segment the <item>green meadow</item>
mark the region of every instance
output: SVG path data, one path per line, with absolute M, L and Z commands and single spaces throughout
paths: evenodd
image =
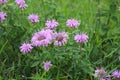
M 100 78 L 94 76 L 95 72 L 96 69 L 100 69 L 102 68 L 107 72 L 101 77 L 104 78 L 108 75 L 110 75 L 111 80 L 119 80 L 120 78 L 115 78 L 111 75 L 115 70 L 119 70 L 120 72 L 120 9 L 119 11 L 120 5 L 120 0 L 25 0 L 27 7 L 23 10 L 19 8 L 19 7 L 15 2 L 15 0 L 7 0 L 7 3 L 3 4 L 0 4 L 0 12 L 5 12 L 7 15 L 4 21 L 0 22 L 0 80 L 100 80 Z M 66 43 L 64 45 L 60 46 L 54 46 L 54 39 L 49 45 L 45 46 L 41 46 L 33 47 L 32 51 L 28 53 L 25 53 L 25 54 L 20 51 L 20 47 L 24 42 L 31 43 L 31 39 L 34 34 L 35 33 L 41 30 L 46 28 L 45 24 L 47 20 L 51 20 L 53 19 L 59 22 L 59 24 L 53 32 L 65 32 L 68 34 L 68 38 Z M 74 36 L 77 34 L 82 34 L 80 33 L 85 33 L 88 37 L 88 38 L 87 42 L 82 44 L 78 43 L 74 40 Z M 73 19 L 77 20 L 81 24 L 76 28 L 70 28 L 66 26 L 66 21 L 69 19 Z M 37 14 L 39 17 L 39 22 L 35 23 L 31 23 L 28 18 L 29 14 Z M 44 67 L 44 62 L 48 62 L 46 61 L 50 61 L 52 65 L 49 70 L 45 70 Z M 0 20 L 2 19 L 0 16 Z M 107 80 L 109 79 L 105 79 L 103 80 Z

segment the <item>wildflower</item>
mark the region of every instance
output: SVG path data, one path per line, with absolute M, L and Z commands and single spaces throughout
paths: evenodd
M 23 9 L 27 8 L 28 5 L 25 3 L 25 0 L 15 0 L 16 3 L 19 7 L 20 8 L 23 10 Z
M 87 42 L 88 38 L 88 36 L 84 33 L 80 34 L 77 34 L 74 38 L 74 40 L 78 43 L 83 43 Z
M 106 74 L 106 71 L 102 68 L 100 69 L 96 69 L 95 72 L 94 77 L 101 78 L 102 78 L 102 76 Z
M 28 16 L 28 19 L 33 23 L 39 22 L 39 16 L 36 14 L 32 14 Z
M 46 62 L 43 62 L 44 66 L 44 70 L 48 71 L 52 65 L 50 61 Z
M 107 79 L 101 78 L 98 80 L 105 80 Z
M 71 28 L 76 28 L 80 25 L 79 21 L 78 21 L 74 19 L 69 19 L 66 21 L 66 25 Z
M 55 42 L 54 40 L 54 45 L 57 46 L 61 46 L 65 44 L 66 42 L 67 44 L 67 40 L 68 36 L 67 33 L 63 32 L 58 32 L 60 33 L 55 33 L 54 36 Z
M 0 0 L 0 4 L 4 4 L 7 3 L 7 0 Z
M 112 76 L 115 78 L 120 78 L 120 71 L 116 70 L 112 73 Z
M 56 28 L 59 24 L 57 21 L 53 20 L 48 20 L 48 22 L 47 20 L 45 24 L 48 29 L 52 29 Z
M 98 79 L 100 80 L 111 80 L 110 75 L 107 76 L 103 78 Z
M 50 30 L 42 30 L 40 31 L 35 33 L 32 38 L 31 41 L 33 46 L 46 46 L 51 43 L 51 42 L 53 38 L 52 33 Z
M 20 51 L 25 54 L 26 53 L 31 52 L 31 51 L 33 47 L 32 48 L 31 44 L 27 43 L 23 43 L 21 47 L 20 45 Z
M 6 16 L 7 16 L 7 14 L 3 12 L 0 12 L 0 22 L 3 22 L 4 21 Z

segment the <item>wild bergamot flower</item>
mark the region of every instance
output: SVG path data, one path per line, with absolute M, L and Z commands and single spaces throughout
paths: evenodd
M 77 28 L 80 24 L 80 22 L 74 19 L 68 19 L 66 22 L 66 26 L 72 28 Z
M 44 70 L 47 71 L 49 70 L 52 65 L 50 61 L 46 62 L 43 62 L 44 66 Z
M 28 5 L 25 3 L 25 0 L 15 0 L 16 3 L 19 7 L 20 8 L 23 10 L 23 9 L 27 8 Z
M 0 0 L 0 4 L 4 4 L 7 3 L 7 0 Z
M 23 43 L 20 47 L 20 51 L 25 54 L 32 51 L 32 47 L 33 48 L 31 44 L 27 43 Z
M 7 16 L 7 14 L 3 12 L 0 12 L 0 22 L 3 22 L 4 21 L 6 16 Z
M 54 33 L 54 41 L 55 39 L 54 44 L 56 46 L 61 46 L 65 44 L 66 43 L 67 43 L 68 34 L 64 32 L 59 32 L 57 33 L 58 32 Z
M 39 22 L 39 16 L 36 14 L 32 14 L 28 16 L 28 19 L 31 21 L 29 22 L 35 23 Z
M 51 42 L 53 38 L 52 33 L 50 30 L 42 30 L 40 31 L 35 33 L 32 38 L 31 41 L 33 46 L 46 46 L 51 43 Z
M 116 78 L 120 78 L 120 71 L 119 70 L 115 70 L 112 74 L 113 77 Z
M 56 20 L 47 20 L 45 24 L 48 29 L 52 29 L 56 28 L 59 24 Z
M 101 77 L 106 74 L 106 70 L 105 72 L 104 68 L 100 68 L 102 69 L 96 69 L 95 72 L 94 77 L 102 78 Z
M 84 33 L 80 34 L 75 35 L 74 40 L 78 43 L 84 43 L 88 41 L 88 36 Z

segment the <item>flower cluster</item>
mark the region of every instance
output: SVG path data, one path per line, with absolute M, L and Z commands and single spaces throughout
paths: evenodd
M 101 69 L 96 69 L 95 72 L 94 77 L 98 78 L 98 80 L 110 80 L 114 78 L 115 79 L 120 79 L 120 71 L 116 70 L 114 72 L 113 71 L 111 75 L 104 76 L 108 73 L 103 69 L 105 68 L 99 68 Z
M 7 14 L 3 12 L 0 12 L 0 22 L 3 22 L 4 21 L 6 16 L 7 16 Z
M 54 41 L 54 46 L 62 46 L 66 44 L 68 39 L 68 33 L 67 32 L 57 32 L 54 30 L 59 24 L 57 21 L 53 19 L 53 20 L 47 20 L 45 24 L 47 28 L 46 29 L 43 29 L 33 34 L 32 38 L 31 38 L 31 45 L 32 45 L 32 47 L 44 47 L 50 45 L 52 43 L 52 41 Z M 83 43 L 86 43 L 88 41 L 88 36 L 85 33 L 82 33 L 82 34 L 77 34 L 75 36 L 74 39 L 77 43 L 82 43 L 83 44 Z M 29 15 L 28 18 L 30 20 L 31 23 L 36 23 L 36 22 L 39 22 L 39 18 L 38 15 L 34 14 Z M 79 25 L 79 22 L 77 20 L 72 19 L 70 20 L 71 21 L 70 26 L 72 24 L 73 26 L 75 26 L 75 27 Z M 22 47 L 20 49 L 22 49 L 22 50 L 20 50 L 21 52 L 25 53 L 25 52 L 27 53 L 32 51 L 29 51 L 29 49 L 27 49 L 28 51 L 26 51 L 26 48 L 24 48 L 22 49 Z M 67 20 L 67 24 L 69 24 L 69 20 Z M 23 49 L 25 49 L 25 51 Z M 31 50 L 32 50 L 32 49 Z
M 7 0 L 0 0 L 0 4 L 4 4 L 7 3 Z
M 19 8 L 23 9 L 22 10 L 27 8 L 28 5 L 25 3 L 25 0 L 15 0 L 15 2 L 19 7 Z

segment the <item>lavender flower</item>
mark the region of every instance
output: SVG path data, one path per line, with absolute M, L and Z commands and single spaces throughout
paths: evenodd
M 27 8 L 28 5 L 25 3 L 25 0 L 15 0 L 16 3 L 19 7 L 20 8 L 23 10 L 23 9 Z
M 4 4 L 7 3 L 7 0 L 0 0 L 0 4 Z
M 0 12 L 0 22 L 3 22 L 4 21 L 6 16 L 7 16 L 7 14 L 3 12 Z
M 78 43 L 83 43 L 87 42 L 88 38 L 88 36 L 84 33 L 80 34 L 77 34 L 74 38 L 74 40 Z
M 111 80 L 111 79 L 110 75 L 107 76 L 103 78 L 98 79 L 100 80 Z
M 120 71 L 116 70 L 112 73 L 112 76 L 115 78 L 120 78 Z
M 33 23 L 39 22 L 39 16 L 36 14 L 32 14 L 28 16 L 28 19 Z
M 71 28 L 76 28 L 80 25 L 79 21 L 78 21 L 74 19 L 68 19 L 66 23 L 67 26 Z
M 46 62 L 42 62 L 44 63 L 44 70 L 48 71 L 52 65 L 50 61 Z
M 105 80 L 107 79 L 101 78 L 98 80 Z
M 21 47 L 20 45 L 20 51 L 25 54 L 26 53 L 31 52 L 31 51 L 33 47 L 32 48 L 31 44 L 27 43 L 23 43 Z
M 61 46 L 65 44 L 66 42 L 67 44 L 67 40 L 68 36 L 67 33 L 63 32 L 58 32 L 60 33 L 55 33 L 54 36 L 55 39 L 54 44 L 56 46 Z
M 94 77 L 101 78 L 102 78 L 102 76 L 106 74 L 106 71 L 102 68 L 100 69 L 96 69 L 95 72 Z
M 57 21 L 53 20 L 50 21 L 49 19 L 48 22 L 47 20 L 45 24 L 48 29 L 52 29 L 56 28 L 59 24 Z
M 40 31 L 35 33 L 32 38 L 31 41 L 33 46 L 46 46 L 51 43 L 52 39 L 53 39 L 52 32 L 53 31 L 47 30 L 42 30 Z

